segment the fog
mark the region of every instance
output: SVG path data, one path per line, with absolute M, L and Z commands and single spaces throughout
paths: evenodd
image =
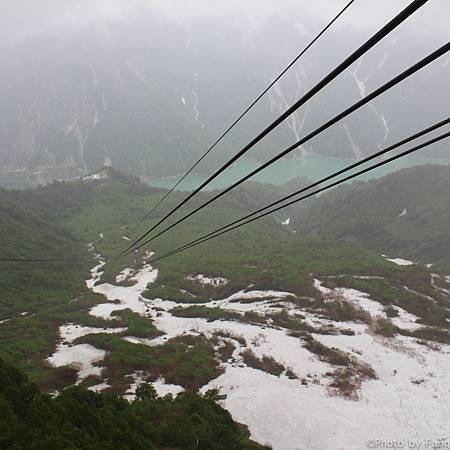
M 341 10 L 348 0 L 138 0 L 0 0 L 0 130 L 0 166 L 6 174 L 8 186 L 19 184 L 31 173 L 38 182 L 78 176 L 97 169 L 107 160 L 119 169 L 138 175 L 169 176 L 182 173 L 260 92 L 337 12 Z M 247 156 L 260 163 L 273 156 L 280 148 L 288 145 L 439 47 L 448 40 L 449 0 L 430 0 L 336 80 L 256 147 Z M 412 1 L 408 0 L 356 0 L 344 14 L 258 104 L 202 164 L 201 173 L 207 173 L 247 142 Z M 293 156 L 315 153 L 328 157 L 358 158 L 445 117 L 449 112 L 442 93 L 448 91 L 450 59 L 447 55 L 342 123 L 319 136 Z M 449 156 L 448 148 L 442 144 L 425 153 L 436 158 Z
M 235 21 L 251 29 L 275 16 L 283 16 L 295 19 L 305 28 L 314 27 L 316 23 L 326 23 L 348 0 L 323 0 L 315 2 L 303 0 L 229 0 L 225 2 L 217 0 L 49 0 L 1 0 L 0 5 L 0 35 L 2 39 L 11 42 L 43 32 L 56 30 L 62 32 L 69 27 L 104 24 L 129 20 L 147 13 L 162 15 L 171 20 L 187 26 L 197 19 L 219 18 L 228 21 Z M 358 0 L 340 21 L 338 26 L 351 30 L 370 30 L 384 23 L 410 2 L 406 0 L 379 0 L 375 2 L 370 0 Z M 448 23 L 450 11 L 450 3 L 446 0 L 433 0 L 423 7 L 406 26 L 411 31 L 427 35 L 448 35 Z

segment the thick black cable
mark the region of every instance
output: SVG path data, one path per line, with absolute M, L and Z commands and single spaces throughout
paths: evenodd
M 132 243 L 121 253 L 123 255 L 152 232 L 156 228 L 172 215 L 213 180 L 242 156 L 293 113 L 310 99 L 338 76 L 342 72 L 396 28 L 421 7 L 429 0 L 415 0 L 403 10 L 395 17 L 348 57 L 323 79 L 293 105 L 289 108 L 270 125 L 240 151 L 206 180 L 168 213 L 151 228 Z
M 408 143 L 434 131 L 446 125 L 450 124 L 450 118 L 447 118 L 408 137 L 386 148 L 374 153 L 369 156 L 329 175 L 313 183 L 308 185 L 293 193 L 264 207 L 250 213 L 211 232 L 176 249 L 179 250 L 180 248 L 190 246 L 225 229 L 233 226 L 258 214 L 276 206 L 311 189 L 316 187 L 325 182 L 337 177 L 358 167 L 365 164 L 370 161 L 384 155 L 393 150 Z
M 148 261 L 150 264 L 161 260 L 196 246 L 234 230 L 266 216 L 293 204 L 303 201 L 326 190 L 330 189 L 359 176 L 376 169 L 393 161 L 406 156 L 410 154 L 449 137 L 450 137 L 450 132 L 447 132 L 412 148 L 404 151 L 387 159 L 375 164 L 335 182 L 305 195 L 299 198 L 289 202 L 274 209 L 252 218 L 244 222 L 208 237 L 190 245 L 187 244 L 166 254 Z
M 133 233 L 145 220 L 149 219 L 154 212 L 167 198 L 201 162 L 223 139 L 247 114 L 264 96 L 285 74 L 320 38 L 339 18 L 356 0 L 351 0 L 337 14 L 315 37 L 281 72 L 237 118 L 226 130 L 207 150 L 170 190 L 166 193 L 140 221 L 129 233 Z
M 270 165 L 285 156 L 299 146 L 302 145 L 317 135 L 321 133 L 339 121 L 386 91 L 390 89 L 432 62 L 446 53 L 450 50 L 450 43 L 446 43 L 441 47 L 391 80 L 362 99 L 315 130 L 299 141 L 295 143 L 279 154 L 236 182 L 213 197 L 160 232 L 137 247 L 138 249 L 152 241 L 210 204 Z

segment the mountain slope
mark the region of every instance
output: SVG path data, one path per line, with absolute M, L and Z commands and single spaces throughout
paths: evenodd
M 186 28 L 156 14 L 150 14 L 134 20 L 111 24 L 100 28 L 69 28 L 56 34 L 48 32 L 21 41 L 3 50 L 0 65 L 0 84 L 3 88 L 0 99 L 0 182 L 11 186 L 79 176 L 95 170 L 109 160 L 118 168 L 134 174 L 160 177 L 184 172 L 257 95 L 313 35 L 294 21 L 275 17 L 249 33 L 246 28 L 232 23 L 201 20 Z M 439 101 L 439 93 L 449 89 L 449 64 L 439 60 L 430 70 L 426 70 L 293 153 L 298 156 L 305 151 L 340 157 L 358 158 L 423 126 L 444 117 L 445 103 Z M 353 103 L 434 48 L 435 42 L 394 34 L 381 44 L 259 144 L 249 155 L 252 159 L 263 161 Z M 364 34 L 337 29 L 320 45 L 292 69 L 197 170 L 208 173 L 240 148 L 321 79 L 365 38 Z M 449 157 L 445 147 L 437 147 L 433 155 Z M 269 36 L 285 36 L 276 46 Z M 210 54 L 217 55 L 214 64 L 210 64 Z M 416 55 L 409 52 L 413 41 Z M 423 111 L 420 115 L 410 113 L 416 110 Z
M 358 182 L 338 188 L 315 199 L 299 209 L 291 226 L 300 233 L 332 236 L 341 240 L 366 247 L 370 246 L 393 257 L 400 256 L 424 263 L 437 263 L 448 264 L 450 259 L 448 244 L 450 240 L 450 167 L 430 165 L 404 170 L 370 182 Z
M 150 441 L 175 447 L 189 445 L 191 434 L 180 430 L 193 430 L 204 448 L 213 448 L 217 428 L 238 440 L 236 427 L 217 405 L 191 392 L 198 390 L 203 394 L 214 388 L 209 396 L 230 412 L 235 420 L 248 426 L 252 439 L 280 450 L 298 448 L 361 448 L 374 425 L 395 435 L 415 430 L 414 438 L 432 435 L 445 424 L 447 403 L 441 401 L 448 389 L 449 372 L 446 360 L 450 342 L 449 281 L 446 273 L 420 265 L 399 266 L 369 249 L 322 236 L 305 236 L 281 224 L 289 213 L 292 218 L 296 208 L 253 224 L 168 259 L 152 263 L 150 250 L 157 256 L 236 217 L 291 190 L 293 186 L 274 187 L 252 182 L 127 258 L 117 257 L 135 234 L 128 235 L 135 224 L 165 192 L 148 187 L 110 168 L 92 177 L 72 182 L 60 182 L 35 190 L 3 192 L 5 225 L 15 216 L 20 217 L 9 230 L 18 252 L 22 238 L 32 240 L 35 224 L 42 232 L 36 231 L 36 244 L 43 256 L 53 249 L 47 235 L 69 236 L 64 263 L 46 271 L 32 265 L 12 280 L 3 274 L 0 286 L 0 359 L 23 369 L 44 391 L 62 393 L 53 400 L 38 393 L 28 416 L 28 403 L 20 402 L 22 415 L 16 414 L 14 401 L 1 399 L 4 383 L 0 383 L 0 427 L 0 439 L 31 443 L 36 431 L 32 418 L 40 415 L 43 403 L 48 420 L 38 430 L 66 445 L 67 438 L 81 446 L 87 441 L 99 444 L 110 437 L 110 420 L 120 422 L 121 436 L 134 440 L 134 418 L 123 435 L 122 425 L 144 408 L 147 426 L 153 425 L 152 417 L 142 400 L 129 404 L 116 396 L 120 395 L 133 402 L 134 396 L 152 398 L 155 391 L 144 383 L 151 383 L 160 397 L 170 393 L 177 399 L 163 398 L 148 406 L 159 418 Z M 76 421 L 77 435 L 72 438 L 74 406 L 81 417 L 97 418 L 105 427 L 84 428 L 85 421 Z M 329 435 L 316 432 L 317 416 L 324 418 Z M 27 432 L 11 438 L 22 419 L 29 425 Z M 185 194 L 175 192 L 165 207 L 173 207 Z M 361 430 L 361 411 L 373 419 Z M 187 210 L 214 194 L 204 192 Z M 21 386 L 14 386 L 11 399 L 20 398 Z M 167 434 L 158 435 L 163 417 Z M 27 237 L 19 226 L 28 219 Z M 35 282 L 38 273 L 46 273 L 40 285 Z M 382 178 L 379 187 L 390 186 L 388 178 Z M 225 448 L 233 448 L 234 439 L 225 441 Z M 67 257 L 73 258 L 74 265 L 66 264 Z M 162 207 L 153 220 L 165 213 Z M 424 412 L 431 421 L 421 421 Z M 74 284 L 64 283 L 67 276 Z
M 84 388 L 73 387 L 62 392 L 59 396 L 53 397 L 43 394 L 30 382 L 24 374 L 0 360 L 0 445 L 2 449 L 23 448 L 46 448 L 51 449 L 74 448 L 98 448 L 111 449 L 116 447 L 138 450 L 170 448 L 174 449 L 189 448 L 224 450 L 263 449 L 263 447 L 251 441 L 244 435 L 243 428 L 234 422 L 229 413 L 215 403 L 213 395 L 188 394 L 179 396 L 175 399 L 168 397 L 162 398 L 148 385 L 142 386 L 135 401 L 130 403 L 116 395 L 91 392 Z

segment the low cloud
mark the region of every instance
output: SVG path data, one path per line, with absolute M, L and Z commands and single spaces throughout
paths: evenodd
M 193 20 L 200 18 L 231 18 L 255 26 L 275 15 L 286 16 L 290 18 L 298 17 L 298 23 L 306 27 L 310 24 L 326 23 L 349 0 L 323 0 L 316 2 L 293 0 L 229 0 L 225 1 L 213 0 L 1 0 L 0 5 L 0 32 L 4 38 L 14 39 L 53 29 L 63 28 L 69 25 L 76 26 L 102 21 L 109 22 L 123 21 L 146 12 L 161 14 L 174 21 L 187 24 Z M 339 26 L 358 31 L 370 32 L 382 25 L 410 2 L 410 0 L 379 0 L 375 2 L 367 0 L 359 0 L 354 3 L 339 22 Z M 431 35 L 446 36 L 450 19 L 450 3 L 446 0 L 435 0 L 426 5 L 402 26 L 408 31 Z

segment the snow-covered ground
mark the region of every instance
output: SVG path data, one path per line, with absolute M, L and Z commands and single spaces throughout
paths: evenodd
M 98 349 L 88 344 L 70 345 L 64 344 L 60 344 L 54 354 L 47 359 L 50 364 L 55 367 L 70 366 L 75 367 L 78 371 L 78 377 L 80 381 L 90 375 L 94 375 L 101 376 L 102 368 L 93 365 L 103 360 L 106 354 L 105 350 Z
M 411 261 L 405 259 L 399 258 L 386 258 L 386 260 L 391 262 L 400 266 L 407 266 L 414 265 L 415 263 Z
M 184 391 L 184 388 L 181 386 L 173 384 L 168 384 L 166 383 L 164 378 L 163 379 L 162 377 L 157 380 L 151 383 L 155 388 L 158 395 L 158 396 L 163 397 L 169 394 L 175 397 L 178 394 Z
M 275 450 L 290 449 L 364 449 L 368 438 L 393 439 L 424 439 L 429 436 L 444 437 L 450 424 L 450 404 L 445 400 L 449 394 L 448 350 L 444 353 L 428 351 L 414 343 L 408 342 L 404 344 L 406 348 L 390 348 L 367 334 L 355 336 L 317 336 L 324 344 L 339 346 L 347 350 L 362 352 L 362 358 L 370 362 L 377 372 L 379 380 L 364 382 L 362 390 L 362 398 L 358 401 L 348 401 L 338 397 L 330 397 L 322 383 L 304 386 L 296 380 L 290 380 L 283 376 L 279 378 L 251 368 L 228 367 L 224 374 L 203 389 L 217 387 L 228 396 L 223 404 L 237 420 L 248 425 L 253 438 L 262 443 L 271 444 Z
M 129 281 L 135 282 L 132 286 L 126 287 L 113 285 L 108 283 L 93 286 L 92 290 L 97 293 L 102 294 L 108 299 L 110 303 L 100 304 L 91 309 L 90 314 L 105 319 L 111 319 L 111 312 L 120 310 L 129 309 L 137 313 L 144 315 L 148 307 L 147 307 L 142 295 L 149 283 L 153 283 L 156 279 L 158 275 L 158 270 L 151 267 L 147 263 L 137 274 L 129 279 Z
M 202 306 L 227 310 L 242 314 L 248 311 L 264 314 L 287 309 L 290 315 L 301 314 L 307 324 L 318 326 L 333 325 L 335 329 L 351 329 L 355 334 L 313 334 L 314 339 L 329 347 L 334 347 L 369 365 L 375 370 L 377 378 L 362 381 L 357 400 L 353 401 L 332 394 L 330 390 L 331 374 L 336 368 L 307 350 L 302 339 L 289 335 L 287 330 L 275 326 L 232 320 L 209 321 L 205 319 L 176 317 L 170 312 L 174 308 L 191 306 L 164 299 L 145 300 L 141 293 L 158 277 L 158 271 L 146 264 L 132 276 L 133 270 L 125 269 L 116 279 L 117 284 L 127 279 L 132 285 L 127 287 L 105 283 L 100 284 L 102 264 L 98 263 L 86 284 L 94 291 L 104 295 L 108 301 L 91 309 L 90 314 L 109 320 L 113 311 L 128 308 L 137 313 L 152 318 L 155 326 L 165 334 L 152 339 L 124 336 L 128 342 L 153 346 L 163 345 L 173 337 L 192 334 L 218 338 L 220 343 L 231 343 L 235 346 L 231 358 L 223 363 L 224 373 L 201 388 L 203 392 L 216 387 L 225 398 L 220 402 L 232 415 L 235 420 L 248 426 L 253 439 L 279 450 L 364 449 L 368 439 L 429 439 L 445 437 L 450 429 L 450 346 L 443 345 L 430 347 L 419 344 L 415 339 L 398 335 L 391 339 L 373 335 L 366 324 L 353 322 L 337 323 L 309 311 L 304 311 L 290 301 L 291 293 L 276 291 L 239 291 L 224 299 L 210 301 Z M 101 375 L 101 368 L 92 366 L 104 359 L 104 352 L 87 345 L 71 346 L 74 339 L 89 333 L 126 331 L 118 328 L 100 329 L 67 325 L 60 329 L 62 341 L 57 351 L 49 360 L 53 365 L 78 364 L 80 379 L 90 374 Z M 319 279 L 313 284 L 328 302 L 336 296 L 375 317 L 386 317 L 383 307 L 366 293 L 348 288 L 327 289 Z M 290 380 L 285 372 L 278 377 L 246 366 L 241 353 L 250 348 L 258 358 L 270 356 L 298 377 Z M 416 323 L 417 317 L 396 306 L 398 316 L 391 320 L 400 328 L 412 330 L 422 326 Z M 159 395 L 176 394 L 184 389 L 180 386 L 167 384 L 161 378 L 153 383 Z M 145 373 L 137 372 L 130 375 L 133 381 L 126 398 L 133 398 L 137 386 L 145 380 Z M 108 387 L 108 379 L 90 389 L 99 391 Z M 195 281 L 214 280 L 197 276 Z
M 95 392 L 101 392 L 111 387 L 111 385 L 106 382 L 105 382 L 92 386 L 88 387 L 88 390 Z
M 186 276 L 185 279 L 189 280 L 190 281 L 196 281 L 202 284 L 203 285 L 213 285 L 217 286 L 224 285 L 228 283 L 228 280 L 224 278 L 220 277 L 208 277 L 202 274 L 199 274 L 195 276 L 191 275 Z
M 115 279 L 116 283 L 121 283 L 125 281 L 130 277 L 133 272 L 133 270 L 129 268 L 126 268 L 120 272 L 116 277 Z
M 105 329 L 101 328 L 84 327 L 72 324 L 68 324 L 60 327 L 59 333 L 62 342 L 58 345 L 54 354 L 50 356 L 47 360 L 53 367 L 60 367 L 70 365 L 78 369 L 78 379 L 81 380 L 90 375 L 94 375 L 101 376 L 102 368 L 93 365 L 103 360 L 106 354 L 105 351 L 96 348 L 88 344 L 82 344 L 72 345 L 73 341 L 85 335 L 96 333 L 118 333 L 126 331 L 126 328 L 109 328 Z
M 382 304 L 370 298 L 369 294 L 353 289 L 343 288 L 339 288 L 332 290 L 322 286 L 322 281 L 315 279 L 315 287 L 327 298 L 339 298 L 352 304 L 352 305 L 365 311 L 373 317 L 380 317 L 385 318 L 387 317 Z M 417 323 L 418 317 L 397 306 L 393 306 L 398 315 L 390 319 L 397 327 L 409 330 L 415 330 L 424 326 Z M 373 277 L 377 279 L 378 277 Z
M 108 173 L 105 171 L 101 171 L 101 172 L 87 176 L 86 175 L 83 179 L 83 181 L 99 181 L 108 178 Z

